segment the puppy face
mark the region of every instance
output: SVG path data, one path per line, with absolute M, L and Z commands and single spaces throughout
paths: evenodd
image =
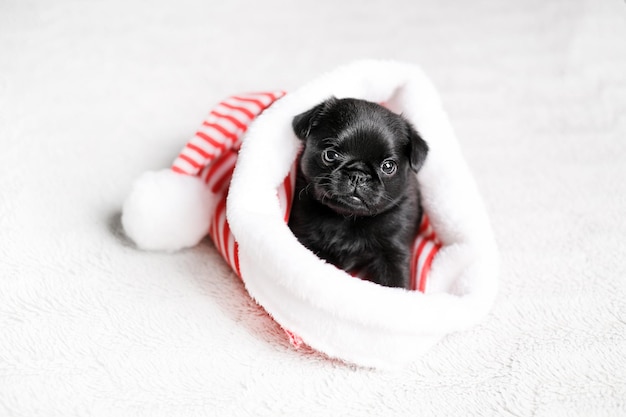
M 307 182 L 307 190 L 315 199 L 341 215 L 372 216 L 381 213 L 398 204 L 404 195 L 409 177 L 417 172 L 426 157 L 428 147 L 412 126 L 402 117 L 377 104 L 357 99 L 337 99 L 333 97 L 294 118 L 293 127 L 296 134 L 305 144 L 301 159 L 301 171 Z

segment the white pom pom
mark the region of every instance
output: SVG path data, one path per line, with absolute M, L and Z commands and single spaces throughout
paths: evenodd
M 136 180 L 130 194 L 124 203 L 121 222 L 126 233 L 141 249 L 152 250 L 173 251 L 196 245 L 208 232 L 215 199 L 208 188 L 200 178 L 176 173 L 168 169 L 155 172 L 146 172 Z

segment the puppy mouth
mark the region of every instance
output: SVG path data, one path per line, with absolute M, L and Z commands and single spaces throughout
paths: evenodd
M 338 183 L 331 181 L 329 177 L 318 177 L 309 182 L 312 188 L 314 198 L 320 203 L 333 210 L 337 214 L 350 217 L 355 216 L 363 217 L 368 216 L 374 216 L 382 210 L 376 197 L 372 195 L 373 191 L 369 189 L 369 186 L 363 184 L 359 185 L 352 184 L 348 185 L 345 181 Z
M 348 195 L 333 195 L 332 198 L 328 198 L 320 199 L 321 202 L 328 207 L 339 214 L 347 216 L 353 215 L 362 216 L 367 216 L 375 214 L 370 206 L 363 198 L 355 194 Z

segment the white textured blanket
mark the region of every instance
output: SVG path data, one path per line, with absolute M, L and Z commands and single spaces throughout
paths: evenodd
M 239 1 L 216 3 L 197 0 L 77 2 L 0 2 L 0 416 L 405 415 L 626 416 L 626 4 L 617 0 L 500 1 L 338 2 Z M 479 327 L 446 337 L 417 362 L 393 373 L 347 366 L 309 350 L 293 350 L 281 330 L 249 297 L 242 285 L 209 242 L 176 254 L 139 252 L 120 232 L 119 211 L 133 179 L 143 172 L 168 166 L 212 105 L 232 92 L 276 88 L 292 90 L 320 73 L 364 56 L 420 63 L 437 86 L 488 211 L 501 255 L 500 291 L 494 309 Z

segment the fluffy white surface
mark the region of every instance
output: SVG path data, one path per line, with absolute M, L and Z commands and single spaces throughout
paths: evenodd
M 134 181 L 131 191 L 124 203 L 122 209 L 121 223 L 126 234 L 139 248 L 148 250 L 175 251 L 197 245 L 208 232 L 215 201 L 207 186 L 197 177 L 178 174 L 168 169 L 154 172 L 150 171 L 143 174 Z
M 239 245 L 242 278 L 251 295 L 283 326 L 301 336 L 307 344 L 331 356 L 364 366 L 388 369 L 401 367 L 423 354 L 444 335 L 477 324 L 492 307 L 497 287 L 497 255 L 492 231 L 475 184 L 460 153 L 453 131 L 434 86 L 419 67 L 402 62 L 366 60 L 340 67 L 316 78 L 279 101 L 261 115 L 250 128 L 242 146 L 230 189 L 227 217 Z M 418 176 L 425 210 L 444 245 L 433 263 L 426 294 L 386 288 L 353 278 L 346 273 L 323 262 L 299 244 L 285 223 L 276 198 L 276 188 L 288 173 L 297 155 L 300 142 L 293 133 L 291 125 L 294 116 L 314 106 L 331 95 L 341 98 L 354 97 L 387 104 L 393 110 L 406 116 L 416 127 L 429 145 L 429 155 Z
M 371 2 L 208 2 L 196 0 L 140 2 L 134 0 L 81 2 L 0 1 L 0 415 L 13 416 L 385 415 L 618 416 L 626 415 L 626 307 L 625 303 L 626 169 L 626 5 L 618 0 L 439 1 Z M 435 81 L 487 208 L 502 257 L 500 291 L 493 311 L 479 327 L 444 338 L 421 360 L 394 374 L 349 367 L 312 353 L 292 350 L 278 327 L 249 298 L 241 284 L 208 243 L 173 254 L 139 252 L 120 233 L 119 212 L 134 179 L 144 171 L 166 168 L 215 102 L 234 92 L 281 88 L 292 91 L 320 73 L 362 57 L 387 58 L 419 63 Z

